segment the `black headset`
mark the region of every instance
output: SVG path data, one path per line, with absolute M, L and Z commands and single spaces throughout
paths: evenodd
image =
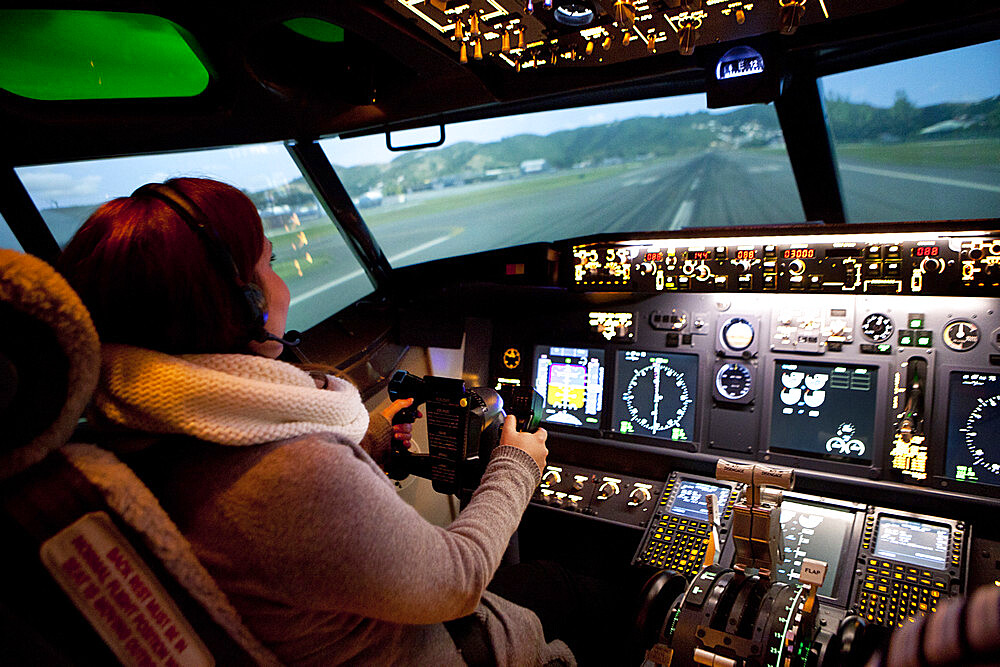
M 201 240 L 204 246 L 221 272 L 225 273 L 239 295 L 239 300 L 244 303 L 245 321 L 251 340 L 258 342 L 273 340 L 289 346 L 299 345 L 300 339 L 298 332 L 289 331 L 284 339 L 266 331 L 265 326 L 268 316 L 266 299 L 263 290 L 255 283 L 242 281 L 238 267 L 231 253 L 214 228 L 210 225 L 199 207 L 188 197 L 176 188 L 167 183 L 148 183 L 135 190 L 130 197 L 150 196 L 159 200 L 168 205 L 189 227 Z

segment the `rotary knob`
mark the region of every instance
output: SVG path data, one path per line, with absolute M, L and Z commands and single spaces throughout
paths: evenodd
M 616 495 L 621 491 L 617 481 L 609 480 L 605 480 L 601 485 L 596 496 L 596 500 L 603 501 L 608 499 Z
M 805 272 L 806 266 L 805 262 L 801 259 L 793 259 L 789 264 L 789 271 L 794 275 L 800 275 Z
M 699 264 L 696 269 L 695 278 L 700 281 L 704 281 L 708 279 L 711 275 L 711 271 L 709 267 L 704 264 Z
M 944 263 L 941 259 L 927 257 L 921 260 L 920 267 L 924 273 L 939 273 L 943 271 L 944 267 Z
M 628 504 L 629 507 L 639 507 L 651 499 L 651 493 L 645 488 L 641 487 L 635 487 L 630 494 Z
M 550 469 L 546 471 L 541 480 L 541 485 L 545 487 L 551 487 L 561 483 L 561 475 L 559 471 Z

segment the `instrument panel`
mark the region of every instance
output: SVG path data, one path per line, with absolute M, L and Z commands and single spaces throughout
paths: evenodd
M 640 449 L 737 457 L 835 475 L 961 492 L 976 496 L 1000 497 L 1000 444 L 991 435 L 1000 421 L 1000 242 L 985 232 L 934 232 L 879 234 L 568 242 L 574 269 L 567 288 L 594 297 L 547 307 L 534 328 L 521 322 L 508 331 L 498 321 L 491 373 L 498 385 L 530 383 L 546 400 L 544 423 L 549 430 Z

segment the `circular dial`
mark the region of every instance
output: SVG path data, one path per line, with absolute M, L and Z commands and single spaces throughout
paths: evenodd
M 689 391 L 683 374 L 663 361 L 655 359 L 651 364 L 634 372 L 623 398 L 632 421 L 654 434 L 681 428 L 681 422 L 693 402 L 694 398 Z M 666 410 L 661 414 L 660 409 L 665 406 L 678 406 L 675 411 Z
M 722 327 L 720 334 L 722 343 L 727 347 L 735 351 L 740 351 L 749 347 L 753 341 L 755 333 L 753 327 L 746 319 L 739 317 L 735 317 L 728 320 Z
M 752 377 L 750 369 L 742 363 L 735 362 L 721 366 L 716 375 L 716 387 L 721 397 L 731 400 L 738 400 L 747 396 L 752 388 Z
M 965 351 L 970 350 L 978 344 L 979 338 L 979 330 L 977 326 L 971 322 L 966 320 L 957 320 L 947 324 L 943 332 L 943 339 L 946 346 L 952 350 L 961 351 Z
M 872 313 L 865 317 L 861 326 L 862 333 L 871 340 L 877 342 L 882 342 L 890 338 L 894 330 L 894 325 L 892 320 L 886 315 L 879 313 Z
M 984 399 L 978 399 L 977 405 L 969 414 L 963 427 L 958 430 L 964 435 L 966 447 L 972 457 L 973 465 L 983 467 L 994 475 L 1000 475 L 1000 463 L 995 460 L 997 456 L 995 452 L 995 429 L 1000 421 L 1000 394 Z

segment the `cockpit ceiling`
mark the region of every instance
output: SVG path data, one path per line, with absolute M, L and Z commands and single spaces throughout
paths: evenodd
M 417 19 L 417 24 L 464 63 L 474 59 L 517 71 L 547 67 L 593 67 L 636 60 L 660 53 L 676 51 L 691 56 L 696 47 L 746 39 L 770 33 L 794 34 L 800 26 L 833 21 L 901 4 L 903 0 L 878 0 L 859 2 L 835 0 L 621 0 L 390 0 L 390 5 L 405 16 Z

